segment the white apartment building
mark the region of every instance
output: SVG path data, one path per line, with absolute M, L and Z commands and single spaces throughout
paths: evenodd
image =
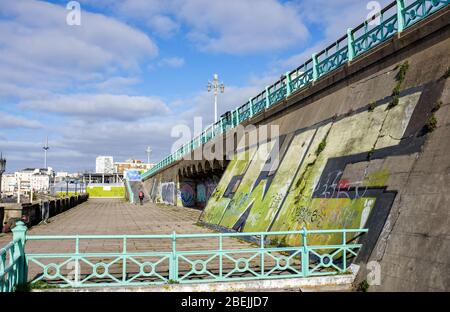
M 30 183 L 31 189 L 34 191 L 42 192 L 43 191 L 48 191 L 50 188 L 51 180 L 51 176 L 41 173 L 36 173 L 31 176 Z
M 28 168 L 14 173 L 16 189 L 20 185 L 21 192 L 28 192 L 32 190 L 37 191 L 45 191 L 49 190 L 51 182 L 52 182 L 54 174 L 52 168 L 44 169 L 40 169 Z
M 114 172 L 114 164 L 113 157 L 111 156 L 98 156 L 96 159 L 96 173 L 107 174 L 113 174 Z
M 2 177 L 1 185 L 1 189 L 2 195 L 8 195 L 6 196 L 13 195 L 17 184 L 15 174 L 3 174 Z

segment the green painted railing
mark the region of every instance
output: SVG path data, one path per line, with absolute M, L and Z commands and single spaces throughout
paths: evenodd
M 215 137 L 249 119 L 288 97 L 293 93 L 311 85 L 315 81 L 365 53 L 381 43 L 450 4 L 450 0 L 396 0 L 381 11 L 375 18 L 379 19 L 379 23 L 375 23 L 374 19 L 367 20 L 355 28 L 348 30 L 346 35 L 340 38 L 334 43 L 320 52 L 312 55 L 312 57 L 293 71 L 288 72 L 272 85 L 267 87 L 260 93 L 241 106 L 221 117 L 218 122 L 207 127 L 201 134 L 182 146 L 176 151 L 162 160 L 144 174 L 141 179 L 146 179 L 165 167 L 173 163 Z
M 131 186 L 129 181 L 128 179 L 124 179 L 125 184 L 128 192 L 129 200 L 130 203 L 134 203 L 134 193 Z
M 3 266 L 0 272 L 2 291 L 12 291 L 15 285 L 23 283 L 28 279 L 31 284 L 42 283 L 47 286 L 64 287 L 89 287 L 151 285 L 177 283 L 197 283 L 290 278 L 342 274 L 348 273 L 349 265 L 362 245 L 357 242 L 358 238 L 365 233 L 366 229 L 320 230 L 308 230 L 277 232 L 238 233 L 177 234 L 157 235 L 81 235 L 31 236 L 25 235 L 26 228 L 20 221 L 14 233 L 14 243 L 9 244 L 5 249 L 22 251 L 13 257 L 12 264 Z M 294 246 L 286 246 L 279 243 L 284 237 L 295 239 L 299 243 Z M 38 248 L 46 252 L 38 253 L 27 251 L 24 255 L 25 245 L 31 250 Z M 63 252 L 49 252 L 57 247 L 64 248 Z M 114 250 L 106 251 L 108 246 Z
M 14 291 L 16 286 L 27 282 L 27 268 L 24 250 L 26 228 L 23 222 L 18 222 L 15 228 L 12 229 L 13 235 L 13 240 L 4 247 L 0 249 L 0 292 L 10 292 Z

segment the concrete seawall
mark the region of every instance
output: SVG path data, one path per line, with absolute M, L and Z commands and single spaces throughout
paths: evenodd
M 2 227 L 5 222 L 8 222 L 13 219 L 19 219 L 23 217 L 27 222 L 27 226 L 33 226 L 38 224 L 42 221 L 44 216 L 43 209 L 44 204 L 48 204 L 49 209 L 47 218 L 50 218 L 74 207 L 88 200 L 89 196 L 86 194 L 81 195 L 77 195 L 53 199 L 38 201 L 34 201 L 33 203 L 15 204 L 8 204 L 0 203 L 0 217 L 2 221 Z
M 223 158 L 228 151 L 216 160 L 180 160 L 144 182 L 146 190 L 154 201 L 183 205 L 190 194 L 195 194 L 198 183 L 204 184 L 205 176 L 213 179 L 215 175 L 220 175 L 200 220 L 216 228 L 239 231 L 257 231 L 341 228 L 369 227 L 369 234 L 359 240 L 365 245 L 355 262 L 361 265 L 357 283 L 379 274 L 370 290 L 398 290 L 429 291 L 450 289 L 450 216 L 449 211 L 450 153 L 450 12 L 447 8 L 386 41 L 363 56 L 328 75 L 311 86 L 293 94 L 285 100 L 247 122 L 246 124 L 278 126 L 280 135 L 276 140 L 238 149 L 230 163 Z M 273 166 L 271 162 L 271 151 L 279 147 L 279 165 Z M 298 244 L 298 237 L 284 237 L 279 244 Z M 219 137 L 203 148 L 211 149 L 211 145 L 222 143 L 224 138 Z M 336 237 L 316 238 L 316 242 L 332 242 Z M 225 136 L 232 141 L 235 132 L 230 130 Z

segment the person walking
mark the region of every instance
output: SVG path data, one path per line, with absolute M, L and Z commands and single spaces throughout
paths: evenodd
M 140 205 L 143 205 L 144 194 L 143 191 L 140 191 L 139 194 Z

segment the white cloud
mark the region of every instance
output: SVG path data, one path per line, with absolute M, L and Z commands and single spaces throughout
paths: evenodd
M 150 0 L 111 0 L 108 7 L 117 15 L 139 21 L 150 27 L 155 33 L 165 36 L 170 36 L 178 32 L 183 28 L 186 37 L 190 40 L 202 51 L 226 53 L 231 54 L 245 54 L 284 49 L 306 39 L 309 33 L 303 22 L 297 9 L 289 2 L 283 2 L 275 0 L 232 0 L 222 1 L 200 0 L 168 0 L 164 1 Z M 97 4 L 86 0 L 89 4 L 105 7 L 101 2 Z
M 180 27 L 178 23 L 171 18 L 167 16 L 161 15 L 155 15 L 149 19 L 147 24 L 153 29 L 156 34 L 162 37 L 167 38 L 171 37 L 176 33 L 178 32 Z
M 125 90 L 129 87 L 134 85 L 140 82 L 139 78 L 133 77 L 124 77 L 119 76 L 115 77 L 112 77 L 105 80 L 97 84 L 96 87 L 98 90 L 103 91 L 113 92 L 116 93 Z
M 162 66 L 167 66 L 175 68 L 179 68 L 183 66 L 184 66 L 185 62 L 184 58 L 178 57 L 170 57 L 168 58 L 164 58 L 160 61 L 159 65 Z
M 200 0 L 196 1 L 181 0 L 176 1 L 177 9 L 175 13 L 181 20 L 191 27 L 189 37 L 201 50 L 234 54 L 240 54 L 283 49 L 296 43 L 301 40 L 305 40 L 308 36 L 308 31 L 302 22 L 298 13 L 292 5 L 272 0 L 241 0 L 219 1 Z
M 32 120 L 21 117 L 15 116 L 13 115 L 0 112 L 0 128 L 27 128 L 36 129 L 44 127 L 41 123 L 35 120 Z
M 68 115 L 72 117 L 79 116 L 90 119 L 107 119 L 126 120 L 130 121 L 150 117 L 160 116 L 169 113 L 169 109 L 163 101 L 156 97 L 134 96 L 106 94 L 76 94 L 72 95 L 56 95 L 50 98 L 39 100 L 30 100 L 19 103 L 19 108 Z
M 60 90 L 76 84 L 80 85 L 101 81 L 106 74 L 110 75 L 122 70 L 129 71 L 138 71 L 142 62 L 148 62 L 148 58 L 154 58 L 158 53 L 158 49 L 154 42 L 144 33 L 112 18 L 82 10 L 81 26 L 67 26 L 66 21 L 66 16 L 68 12 L 64 7 L 44 2 L 27 0 L 0 1 L 0 71 L 8 74 L 0 76 L 0 83 L 12 83 L 22 87 L 39 87 L 55 90 Z
M 303 1 L 296 4 L 297 9 L 300 13 L 301 19 L 313 27 L 318 27 L 323 33 L 323 38 L 300 53 L 293 55 L 283 60 L 279 60 L 275 66 L 284 70 L 291 70 L 299 66 L 310 58 L 313 53 L 317 53 L 324 49 L 343 36 L 345 36 L 348 28 L 355 27 L 364 22 L 373 8 L 367 9 L 368 2 L 356 0 L 315 0 L 313 1 Z M 391 0 L 379 0 L 378 2 L 382 8 L 392 2 Z

